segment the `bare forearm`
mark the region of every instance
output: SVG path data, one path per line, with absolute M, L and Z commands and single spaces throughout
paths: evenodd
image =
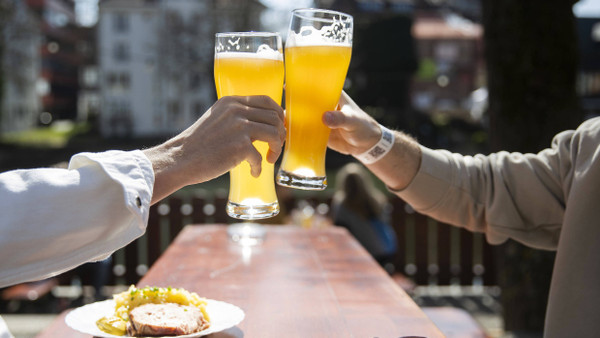
M 418 171 L 421 163 L 421 153 L 419 145 L 413 138 L 402 132 L 396 131 L 394 145 L 390 152 L 378 161 L 372 164 L 366 165 L 373 173 L 389 187 L 394 190 L 401 190 L 408 186 Z
M 144 154 L 148 157 L 152 164 L 155 176 L 154 186 L 151 204 L 154 204 L 186 185 L 182 180 L 182 176 L 176 174 L 178 162 L 177 160 L 179 147 L 174 144 L 168 142 L 149 149 L 144 150 Z

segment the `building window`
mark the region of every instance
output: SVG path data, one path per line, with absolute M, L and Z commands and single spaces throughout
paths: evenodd
M 178 125 L 181 123 L 182 117 L 179 101 L 170 101 L 168 105 L 168 112 L 169 120 L 172 124 L 173 125 Z
M 46 20 L 51 26 L 56 27 L 64 27 L 68 25 L 70 20 L 69 19 L 69 18 L 65 13 L 58 11 L 50 9 L 45 11 L 44 14 Z
M 133 129 L 132 114 L 131 109 L 130 102 L 122 100 L 116 100 L 108 104 L 110 113 L 108 121 L 107 130 L 108 134 L 119 137 L 127 137 L 131 135 Z
M 596 23 L 592 26 L 591 34 L 591 37 L 592 41 L 596 42 L 600 42 L 600 22 Z
M 202 78 L 199 72 L 191 72 L 187 75 L 189 75 L 189 89 L 192 90 L 198 89 L 200 87 Z
M 119 77 L 119 79 L 121 86 L 123 89 L 124 90 L 129 90 L 130 88 L 130 77 L 128 73 L 121 73 Z
M 94 87 L 98 85 L 98 71 L 97 67 L 93 66 L 88 66 L 83 69 L 82 76 L 82 83 L 87 87 Z
M 458 43 L 454 42 L 440 42 L 435 46 L 434 53 L 437 60 L 439 61 L 452 63 L 456 61 L 460 55 L 460 51 L 459 48 Z
M 127 15 L 123 13 L 118 13 L 114 15 L 113 20 L 113 27 L 115 32 L 124 33 L 128 31 L 129 29 L 129 21 Z
M 194 121 L 196 119 L 203 115 L 204 111 L 204 109 L 203 111 L 204 106 L 201 102 L 197 101 L 195 102 L 193 102 L 191 106 L 191 116 Z
M 129 46 L 124 43 L 116 43 L 114 50 L 114 59 L 117 61 L 121 62 L 125 62 L 130 60 L 130 57 Z
M 111 91 L 116 92 L 121 91 L 125 91 L 129 90 L 130 86 L 130 77 L 128 73 L 108 73 L 106 78 L 107 86 Z

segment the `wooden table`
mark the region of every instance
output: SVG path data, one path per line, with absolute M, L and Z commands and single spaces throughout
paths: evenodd
M 209 337 L 328 337 L 444 337 L 439 330 L 412 300 L 377 264 L 345 229 L 337 227 L 309 230 L 291 226 L 268 226 L 265 240 L 261 245 L 244 247 L 229 240 L 225 225 L 187 226 L 137 285 L 182 287 L 207 298 L 224 301 L 238 306 L 245 311 L 246 317 L 239 325 Z M 64 313 L 37 337 L 87 337 L 65 326 Z

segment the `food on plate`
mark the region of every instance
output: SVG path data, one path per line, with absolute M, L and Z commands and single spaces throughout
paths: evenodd
M 107 317 L 103 317 L 96 322 L 97 327 L 102 331 L 110 334 L 117 335 L 125 335 L 127 328 L 127 322 L 119 317 L 113 316 L 109 316 Z
M 210 326 L 210 318 L 206 310 L 206 300 L 193 293 L 181 288 L 171 288 L 151 287 L 137 288 L 132 285 L 127 291 L 113 295 L 115 303 L 115 311 L 113 315 L 101 318 L 96 323 L 97 327 L 104 332 L 115 335 L 122 335 L 143 336 L 158 335 L 163 336 L 187 334 L 202 331 Z M 185 330 L 192 330 L 191 332 L 181 333 Z M 153 335 L 152 331 L 158 332 Z
M 164 336 L 185 335 L 201 331 L 208 327 L 208 323 L 199 309 L 194 306 L 176 304 L 172 303 L 158 304 L 149 303 L 137 307 L 130 311 L 129 316 L 129 321 L 127 325 L 127 333 L 131 336 Z

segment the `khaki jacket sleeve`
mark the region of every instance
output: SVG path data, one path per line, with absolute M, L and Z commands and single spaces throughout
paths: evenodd
M 586 135 L 586 130 L 599 127 L 597 122 L 584 124 L 576 131 L 566 131 L 557 135 L 553 141 L 551 147 L 536 154 L 528 154 L 501 152 L 488 155 L 465 156 L 442 150 L 434 150 L 422 147 L 422 160 L 420 170 L 408 187 L 395 193 L 418 211 L 441 221 L 477 232 L 484 232 L 488 241 L 492 244 L 499 244 L 511 238 L 529 246 L 542 249 L 555 250 L 557 246 L 565 211 L 565 205 L 575 170 L 573 165 L 578 152 L 579 140 Z

